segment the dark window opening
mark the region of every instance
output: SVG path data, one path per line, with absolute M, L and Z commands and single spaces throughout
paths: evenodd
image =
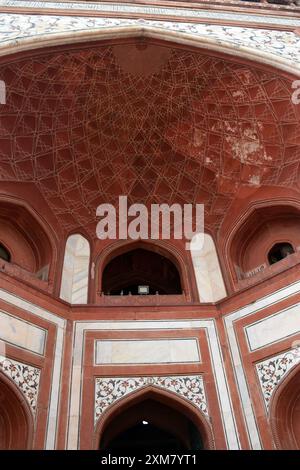
M 108 263 L 104 270 L 102 280 L 102 290 L 105 295 L 139 295 L 139 286 L 148 286 L 149 290 L 149 295 L 174 295 L 182 293 L 180 277 L 179 273 L 175 265 L 168 259 L 160 254 L 147 250 L 138 248 L 118 256 Z
M 294 253 L 295 252 L 293 246 L 289 243 L 276 243 L 269 252 L 268 255 L 268 260 L 270 264 L 271 265 L 276 263 L 283 259 L 287 256 Z
M 8 250 L 0 243 L 0 259 L 2 259 L 8 262 L 12 261 L 11 260 L 11 256 Z
M 106 450 L 112 451 L 123 450 L 135 450 L 143 452 L 146 452 L 150 450 L 161 451 L 171 451 L 173 450 L 179 452 L 187 450 L 178 439 L 170 433 L 158 428 L 150 423 L 146 425 L 141 423 L 128 429 L 116 437 L 110 444 Z
M 202 437 L 198 429 L 192 421 L 180 412 L 168 406 L 151 399 L 146 399 L 122 412 L 109 423 L 102 436 L 100 444 L 100 450 L 119 452 L 119 451 L 128 452 L 136 451 L 147 454 L 150 452 L 159 452 L 180 453 L 193 450 L 199 450 L 203 449 L 203 444 Z

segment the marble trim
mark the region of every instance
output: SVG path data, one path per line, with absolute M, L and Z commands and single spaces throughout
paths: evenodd
M 202 375 L 198 374 L 196 375 L 182 375 L 143 377 L 119 377 L 95 378 L 95 385 L 94 423 L 96 425 L 97 421 L 105 411 L 117 401 L 142 388 L 146 388 L 150 386 L 157 388 L 161 388 L 176 394 L 188 401 L 202 412 L 209 421 L 209 415 L 204 382 Z
M 284 336 L 285 339 L 298 333 L 300 328 L 300 317 L 299 320 L 299 326 L 295 320 L 300 311 L 300 303 L 296 303 L 265 318 L 259 320 L 246 326 L 244 330 L 246 336 L 248 348 L 250 352 L 255 351 L 279 342 L 280 342 Z M 255 332 L 255 330 L 259 324 L 258 330 L 259 335 Z M 265 331 L 265 334 L 260 334 L 260 330 Z M 286 331 L 284 335 L 282 333 L 281 328 Z
M 5 333 L 3 330 L 3 326 L 0 330 L 0 340 L 7 344 L 12 344 L 16 347 L 25 350 L 30 351 L 41 356 L 45 356 L 45 351 L 47 339 L 47 330 L 24 319 L 16 316 L 0 308 L 0 324 L 3 319 L 3 315 L 7 318 L 11 318 L 12 322 L 15 322 L 11 328 L 16 331 L 18 322 L 22 324 L 26 324 L 31 331 L 32 335 L 37 335 L 39 329 L 40 335 L 40 346 L 31 347 L 25 343 L 16 339 L 9 338 L 9 335 L 5 335 Z
M 240 445 L 231 398 L 221 349 L 214 319 L 207 320 L 157 321 L 121 321 L 75 322 L 74 328 L 73 343 L 72 371 L 70 393 L 67 449 L 71 450 L 75 450 L 79 448 L 79 440 L 80 418 L 82 403 L 83 363 L 83 356 L 85 337 L 86 331 L 110 331 L 117 330 L 121 331 L 156 330 L 163 330 L 200 329 L 202 328 L 206 330 L 210 353 L 213 372 L 215 379 L 221 415 L 227 446 L 230 449 L 239 449 Z
M 141 338 L 119 339 L 115 338 L 107 339 L 96 339 L 94 342 L 94 365 L 108 365 L 112 366 L 125 365 L 135 365 L 164 364 L 198 364 L 202 362 L 199 341 L 197 337 L 163 337 L 159 338 Z M 99 356 L 99 350 L 103 344 L 109 345 L 118 344 L 121 346 L 122 343 L 135 343 L 139 345 L 141 342 L 145 347 L 145 343 L 148 343 L 148 357 L 141 361 L 137 361 L 133 362 L 132 360 L 115 361 L 111 361 L 113 353 L 110 348 L 106 351 L 106 355 L 109 350 L 109 356 L 101 360 Z M 165 351 L 171 352 L 170 357 L 161 358 L 160 360 L 155 360 L 155 354 L 151 357 L 151 351 L 153 347 L 158 348 L 164 348 Z M 181 358 L 180 361 L 178 356 L 176 360 L 172 356 L 172 348 L 181 347 L 185 345 L 181 353 L 186 354 L 186 348 L 189 348 L 189 356 L 193 354 L 193 358 L 190 357 Z M 137 354 L 137 349 L 134 353 Z M 132 356 L 132 350 L 130 354 Z
M 63 348 L 65 333 L 67 322 L 63 319 L 52 313 L 38 306 L 0 288 L 0 299 L 15 306 L 31 313 L 31 314 L 55 324 L 57 328 L 55 347 L 55 354 L 53 367 L 50 400 L 47 419 L 46 440 L 45 449 L 50 450 L 55 449 L 56 438 L 58 425 L 58 418 L 59 396 L 61 384 L 61 374 L 63 354 Z
M 203 24 L 194 24 L 164 21 L 133 19 L 73 17 L 69 16 L 6 14 L 0 14 L 0 56 L 22 51 L 36 49 L 48 46 L 73 44 L 95 40 L 100 40 L 142 36 L 157 39 L 172 41 L 179 44 L 192 46 L 223 53 L 275 67 L 295 75 L 300 75 L 300 37 L 292 32 Z
M 49 9 L 69 11 L 75 10 L 86 12 L 93 11 L 91 12 L 134 14 L 149 15 L 170 16 L 182 18 L 199 18 L 215 20 L 232 21 L 240 21 L 244 23 L 253 22 L 261 24 L 295 26 L 300 26 L 300 19 L 292 19 L 292 12 L 289 16 L 276 16 L 276 10 L 269 10 L 268 13 L 272 13 L 272 16 L 266 16 L 266 11 L 262 10 L 260 14 L 249 13 L 248 11 L 240 12 L 228 12 L 205 10 L 204 4 L 201 9 L 180 8 L 163 6 L 147 5 L 138 5 L 128 4 L 92 2 L 57 2 L 45 1 L 41 2 L 37 1 L 15 0 L 0 0 L 0 7 L 20 8 Z
M 237 383 L 240 396 L 242 403 L 242 409 L 244 414 L 246 426 L 251 446 L 253 449 L 258 450 L 262 448 L 260 437 L 255 416 L 253 409 L 245 371 L 243 365 L 238 341 L 236 336 L 234 323 L 239 320 L 260 311 L 265 308 L 275 304 L 300 292 L 300 280 L 271 294 L 259 299 L 251 304 L 244 307 L 225 316 L 223 319 L 227 333 L 230 349 L 231 358 L 233 365 L 235 377 Z M 300 330 L 300 322 L 299 324 L 299 332 Z

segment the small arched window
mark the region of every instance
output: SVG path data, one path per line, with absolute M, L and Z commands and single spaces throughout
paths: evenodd
M 8 262 L 12 261 L 11 260 L 11 256 L 9 251 L 0 243 L 0 259 L 2 259 Z
M 285 258 L 287 256 L 294 253 L 295 252 L 293 247 L 290 243 L 286 242 L 281 242 L 283 243 L 276 243 L 271 249 L 268 254 L 268 260 L 270 265 L 274 264 Z

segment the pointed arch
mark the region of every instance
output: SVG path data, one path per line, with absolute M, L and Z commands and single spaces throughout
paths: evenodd
M 37 278 L 46 281 L 52 286 L 55 275 L 55 271 L 57 259 L 57 238 L 50 224 L 26 201 L 16 196 L 5 194 L 0 194 L 0 241 L 11 254 L 11 261 L 17 266 L 32 274 Z
M 199 409 L 183 397 L 180 396 L 171 391 L 161 389 L 153 385 L 148 385 L 135 391 L 118 400 L 105 410 L 97 422 L 94 433 L 93 444 L 93 449 L 98 449 L 104 432 L 107 427 L 112 421 L 116 417 L 125 410 L 132 407 L 141 402 L 147 399 L 151 399 L 174 409 L 186 416 L 196 427 L 198 429 L 202 439 L 204 449 L 214 449 L 215 447 L 212 429 L 207 419 L 200 409 Z
M 24 395 L 18 388 L 16 384 L 0 370 L 0 450 L 20 450 L 31 449 L 33 445 L 34 427 L 34 419 L 29 405 Z
M 300 364 L 297 364 L 290 370 L 276 388 L 271 399 L 269 411 L 271 431 L 276 448 L 280 450 L 300 450 Z
M 291 191 L 285 188 L 281 188 L 276 197 L 269 197 L 265 191 L 257 191 L 254 201 L 249 201 L 244 207 L 238 206 L 233 207 L 230 215 L 222 226 L 219 236 L 222 259 L 230 287 L 236 290 L 237 285 L 242 287 L 258 279 L 264 279 L 274 273 L 276 269 L 281 269 L 279 264 L 269 270 L 268 253 L 275 243 L 288 242 L 297 249 L 299 242 L 300 206 L 299 201 Z M 297 253 L 292 259 L 297 260 Z M 292 263 L 290 257 L 289 259 L 290 266 Z
M 105 268 L 111 260 L 120 255 L 139 248 L 157 253 L 169 259 L 175 266 L 178 271 L 180 277 L 181 287 L 187 301 L 197 301 L 198 298 L 196 285 L 194 285 L 194 277 L 192 276 L 184 255 L 175 245 L 164 240 L 140 240 L 136 241 L 128 240 L 120 240 L 110 244 L 105 248 L 101 252 L 95 260 L 95 283 L 99 291 L 102 292 L 102 276 Z

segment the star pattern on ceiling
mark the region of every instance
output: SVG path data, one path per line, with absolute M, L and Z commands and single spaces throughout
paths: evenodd
M 41 53 L 0 65 L 0 78 L 5 81 L 7 93 L 6 105 L 0 106 L 0 180 L 13 183 L 33 183 L 47 202 L 50 209 L 66 232 L 83 228 L 94 238 L 97 223 L 96 209 L 100 203 L 117 204 L 119 195 L 127 195 L 129 203 L 140 202 L 148 206 L 152 203 L 205 203 L 206 227 L 216 231 L 241 187 L 246 186 L 257 188 L 264 185 L 283 186 L 299 189 L 300 135 L 300 110 L 291 101 L 291 81 L 277 74 L 202 53 L 155 44 L 142 40 L 129 44 L 103 45 Z

